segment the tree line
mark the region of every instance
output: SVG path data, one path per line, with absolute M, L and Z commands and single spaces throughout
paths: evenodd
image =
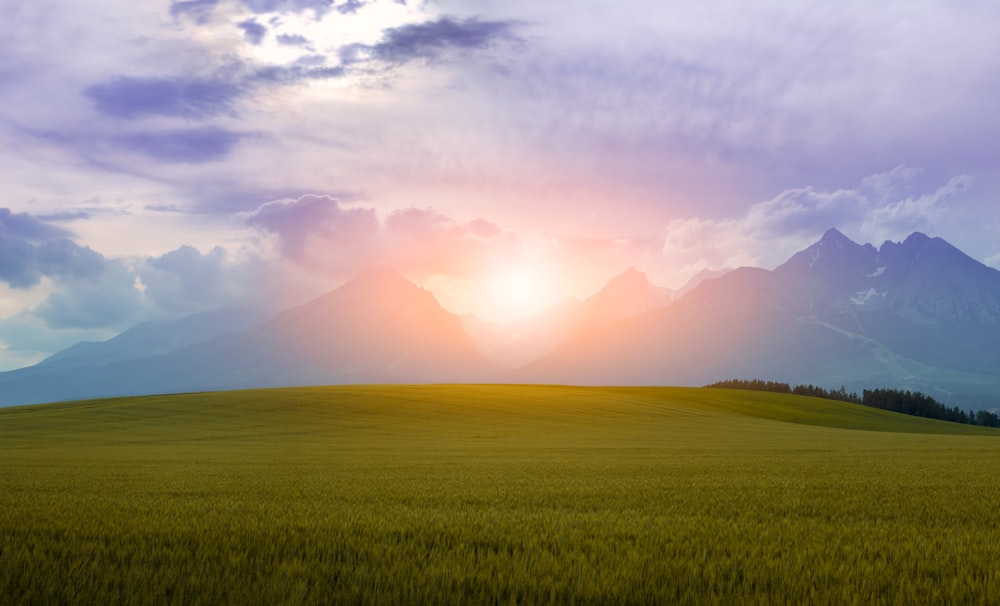
M 843 386 L 838 390 L 828 389 L 812 385 L 791 385 L 786 383 L 756 379 L 748 380 L 733 379 L 716 382 L 705 387 L 762 391 L 795 394 L 849 402 L 910 415 L 959 423 L 991 427 L 1000 427 L 1000 415 L 984 410 L 976 411 L 972 410 L 964 411 L 957 406 L 949 408 L 927 395 L 914 391 L 882 388 L 876 389 L 865 389 L 860 396 L 856 393 L 848 393 Z

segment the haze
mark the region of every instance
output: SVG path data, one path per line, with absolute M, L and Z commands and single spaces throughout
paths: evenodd
M 571 295 L 583 299 L 630 266 L 644 272 L 655 285 L 677 289 L 698 272 L 754 265 L 772 269 L 834 226 L 858 243 L 903 239 L 916 230 L 940 236 L 991 267 L 1000 267 L 997 97 L 1000 92 L 1000 12 L 992 2 L 793 3 L 789 2 L 483 2 L 392 0 L 195 0 L 155 2 L 43 0 L 0 7 L 5 33 L 0 49 L 0 370 L 29 365 L 77 341 L 105 339 L 143 320 L 171 318 L 232 305 L 275 311 L 310 300 L 372 267 L 392 267 L 436 296 L 447 310 L 502 323 L 540 311 Z

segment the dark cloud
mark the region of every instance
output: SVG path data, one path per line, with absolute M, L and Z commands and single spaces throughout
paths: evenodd
M 52 240 L 35 245 L 25 240 L 0 234 L 0 280 L 7 282 L 12 288 L 29 288 L 38 284 L 43 276 L 55 278 L 90 279 L 103 272 L 108 261 L 100 254 L 88 247 L 81 246 L 68 239 Z
M 314 66 L 318 61 L 317 57 L 326 58 L 316 55 L 309 55 L 290 65 L 278 66 L 269 66 L 258 69 L 251 78 L 255 81 L 262 84 L 279 85 L 290 85 L 310 80 L 322 80 L 342 77 L 349 72 L 343 65 L 331 66 Z
M 42 276 L 57 276 L 71 274 L 82 269 L 89 270 L 95 262 L 99 266 L 104 259 L 88 248 L 81 247 L 66 238 L 70 233 L 26 213 L 13 213 L 8 209 L 0 207 L 0 280 L 15 288 L 29 288 L 38 284 Z
M 303 36 L 296 34 L 281 34 L 276 37 L 279 44 L 290 46 L 305 46 L 309 44 L 309 40 Z
M 31 243 L 25 240 L 11 237 L 0 230 L 0 279 L 13 288 L 28 288 L 38 284 L 41 276 L 36 264 L 34 255 L 35 249 Z
M 246 223 L 277 236 L 282 253 L 287 258 L 300 262 L 308 262 L 316 238 L 327 241 L 322 244 L 323 248 L 334 248 L 347 251 L 363 251 L 367 254 L 374 248 L 379 230 L 379 222 L 374 210 L 366 208 L 343 208 L 335 197 L 319 195 L 305 195 L 293 200 L 289 199 L 268 202 L 246 216 Z
M 267 27 L 258 23 L 252 19 L 247 20 L 239 23 L 238 26 L 244 33 L 244 38 L 253 45 L 258 45 L 262 42 L 268 31 Z
M 6 235 L 35 242 L 67 237 L 69 232 L 59 227 L 51 225 L 41 218 L 25 213 L 13 213 L 9 208 L 0 208 L 0 238 Z
M 97 276 L 104 270 L 108 261 L 100 254 L 88 247 L 81 246 L 68 239 L 61 239 L 39 244 L 35 252 L 39 271 L 45 275 L 55 277 L 75 277 L 87 279 Z
M 331 8 L 334 4 L 333 0 L 243 0 L 243 4 L 254 13 L 289 12 L 297 13 L 309 10 L 313 10 L 319 15 L 323 14 Z
M 231 112 L 233 103 L 243 91 L 239 85 L 225 79 L 215 80 L 183 77 L 162 78 L 118 77 L 106 83 L 90 85 L 84 92 L 100 112 L 115 117 L 129 119 L 151 115 L 157 115 L 187 118 L 204 118 Z
M 120 147 L 137 152 L 152 158 L 168 162 L 189 163 L 200 163 L 219 160 L 227 156 L 235 146 L 245 135 L 217 127 L 208 126 L 197 128 L 156 132 L 136 133 L 120 137 L 114 140 Z
M 346 1 L 336 6 L 337 11 L 342 14 L 353 14 L 366 5 L 368 2 L 357 0 L 346 0 Z
M 387 29 L 382 40 L 369 48 L 373 57 L 391 63 L 404 63 L 414 59 L 431 58 L 448 49 L 470 50 L 488 47 L 498 40 L 512 38 L 513 21 L 486 21 L 475 18 L 460 20 L 444 17 L 439 20 Z

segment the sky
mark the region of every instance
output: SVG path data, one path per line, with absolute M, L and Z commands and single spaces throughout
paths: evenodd
M 103 340 L 137 323 L 234 305 L 276 310 L 305 302 L 373 266 L 391 266 L 433 293 L 448 310 L 503 323 L 571 296 L 585 297 L 632 265 L 660 286 L 679 287 L 698 272 L 750 265 L 773 268 L 835 226 L 858 243 L 902 239 L 915 230 L 944 238 L 983 263 L 1000 268 L 1000 118 L 1000 9 L 993 0 L 857 2 L 594 0 L 148 0 L 41 0 L 0 3 L 0 284 L 0 370 L 22 367 L 80 340 Z

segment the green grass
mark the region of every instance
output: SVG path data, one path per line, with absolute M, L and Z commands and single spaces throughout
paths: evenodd
M 252 391 L 124 399 L 0 409 L 0 603 L 246 604 L 319 603 L 594 603 L 781 604 L 1000 603 L 999 431 L 896 415 L 845 403 L 779 394 L 708 389 L 497 386 L 368 386 Z

